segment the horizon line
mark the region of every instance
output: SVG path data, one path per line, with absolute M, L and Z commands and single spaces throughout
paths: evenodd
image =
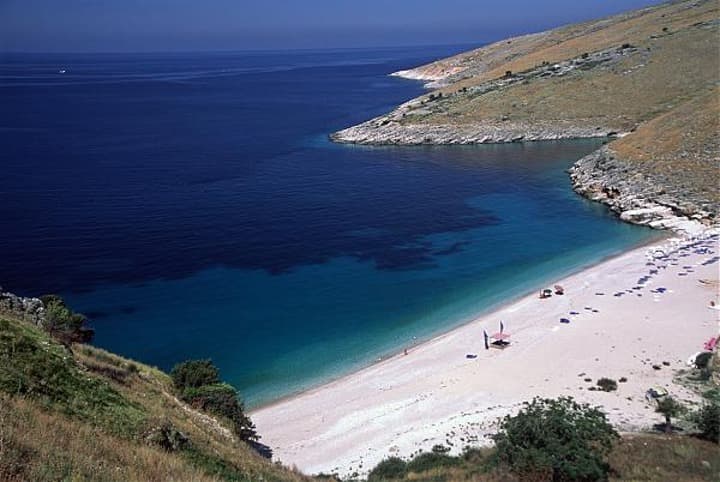
M 192 49 L 170 50 L 80 50 L 57 51 L 35 50 L 6 50 L 0 51 L 0 55 L 21 55 L 25 54 L 34 55 L 108 55 L 131 54 L 147 55 L 156 54 L 196 54 L 203 53 L 207 54 L 240 53 L 285 52 L 336 51 L 379 50 L 386 50 L 406 48 L 410 49 L 428 47 L 451 47 L 455 46 L 462 47 L 478 48 L 499 39 L 465 42 L 432 43 L 424 44 L 406 44 L 358 47 L 307 47 L 295 48 L 291 47 L 283 48 L 243 48 L 221 49 Z

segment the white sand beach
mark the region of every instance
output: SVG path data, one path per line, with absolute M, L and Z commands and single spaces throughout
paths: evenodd
M 705 341 L 718 334 L 720 311 L 709 307 L 711 299 L 718 303 L 718 230 L 705 232 L 698 238 L 669 238 L 660 245 L 640 247 L 555 283 L 562 285 L 566 294 L 541 300 L 535 293 L 419 346 L 329 384 L 260 409 L 251 414 L 264 443 L 272 447 L 276 459 L 310 473 L 364 474 L 388 455 L 409 456 L 438 444 L 451 445 L 455 453 L 465 446 L 487 443 L 498 418 L 517 409 L 522 402 L 537 397 L 573 396 L 580 401 L 602 405 L 617 428 L 627 431 L 649 427 L 662 420 L 643 396 L 650 386 L 662 386 L 679 399 L 689 401 L 697 398 L 692 392 L 672 382 L 675 371 L 686 367 L 687 358 L 701 350 Z M 502 319 L 512 345 L 504 350 L 483 348 L 483 330 L 494 333 Z M 614 392 L 588 391 L 600 377 L 627 378 Z

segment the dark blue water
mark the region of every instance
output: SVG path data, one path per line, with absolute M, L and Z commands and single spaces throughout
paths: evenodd
M 22 294 L 61 293 L 93 319 L 99 345 L 163 368 L 190 357 L 212 357 L 252 405 L 270 400 L 358 367 L 389 351 L 457 325 L 478 312 L 549 280 L 648 238 L 652 233 L 619 222 L 602 209 L 573 195 L 565 169 L 598 146 L 597 140 L 472 147 L 373 148 L 333 145 L 326 134 L 378 114 L 422 92 L 422 85 L 385 75 L 456 51 L 442 48 L 302 52 L 175 55 L 4 55 L 0 60 L 0 135 L 2 176 L 0 180 L 0 284 Z

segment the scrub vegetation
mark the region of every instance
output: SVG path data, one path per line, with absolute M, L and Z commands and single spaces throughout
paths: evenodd
M 258 436 L 238 429 L 237 416 L 244 414 L 236 392 L 227 385 L 219 384 L 199 387 L 206 404 L 196 407 L 181 400 L 198 398 L 178 389 L 169 375 L 159 370 L 87 345 L 73 344 L 71 350 L 47 332 L 30 323 L 5 314 L 0 317 L 0 481 L 92 480 L 119 481 L 164 481 L 168 480 L 197 481 L 308 481 L 314 479 L 269 461 L 249 445 Z

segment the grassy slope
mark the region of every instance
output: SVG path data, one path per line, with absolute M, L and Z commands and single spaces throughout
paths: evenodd
M 271 463 L 255 454 L 246 444 L 237 440 L 222 422 L 194 410 L 179 402 L 171 393 L 171 383 L 168 376 L 156 369 L 130 361 L 91 347 L 76 346 L 74 355 L 32 325 L 3 317 L 0 321 L 0 480 L 100 480 L 135 481 L 190 480 L 304 481 L 310 478 Z M 190 448 L 171 453 L 147 443 L 145 437 L 153 428 L 169 423 L 187 436 L 192 444 Z
M 598 67 L 588 71 L 577 71 L 562 77 L 542 78 L 480 95 L 470 93 L 447 97 L 446 102 L 434 102 L 435 114 L 419 118 L 422 123 L 454 124 L 488 120 L 550 121 L 564 118 L 580 123 L 609 126 L 619 131 L 627 131 L 639 123 L 652 118 L 711 85 L 716 80 L 718 61 L 714 51 L 717 29 L 692 27 L 685 30 L 638 45 L 639 49 L 614 65 Z M 669 64 L 672 59 L 677 59 L 677 65 L 671 68 Z
M 553 63 L 577 57 L 584 53 L 616 47 L 624 43 L 641 44 L 651 38 L 671 34 L 701 22 L 717 19 L 718 5 L 711 0 L 693 1 L 684 0 L 629 12 L 598 20 L 570 25 L 543 32 L 502 40 L 486 46 L 413 69 L 418 72 L 440 74 L 451 71 L 460 71 L 445 79 L 454 86 L 446 88 L 448 93 L 454 91 L 452 87 L 473 86 L 503 76 L 506 71 L 521 72 L 532 68 L 545 61 Z
M 633 134 L 613 142 L 610 147 L 620 158 L 631 162 L 646 172 L 652 172 L 654 176 L 672 177 L 687 192 L 698 197 L 705 198 L 715 203 L 720 203 L 720 164 L 717 156 L 720 152 L 720 123 L 718 115 L 718 99 L 720 99 L 720 88 L 716 87 L 707 90 L 667 112 L 640 126 Z
M 717 83 L 720 64 L 718 53 L 718 25 L 697 25 L 718 19 L 718 6 L 716 2 L 706 2 L 691 8 L 692 2 L 681 2 L 608 19 L 497 43 L 464 56 L 465 71 L 447 79 L 451 84 L 442 88 L 444 99 L 423 105 L 423 112 L 430 110 L 430 115 L 406 116 L 405 124 L 463 124 L 501 120 L 539 122 L 566 119 L 625 130 L 667 111 Z M 546 62 L 550 64 L 579 57 L 584 53 L 619 47 L 627 43 L 637 47 L 636 51 L 626 56 L 618 63 L 603 65 L 587 70 L 578 70 L 562 77 L 537 78 L 481 94 L 459 90 L 501 78 L 507 71 L 522 72 L 534 69 Z M 436 68 L 431 65 L 418 70 Z

